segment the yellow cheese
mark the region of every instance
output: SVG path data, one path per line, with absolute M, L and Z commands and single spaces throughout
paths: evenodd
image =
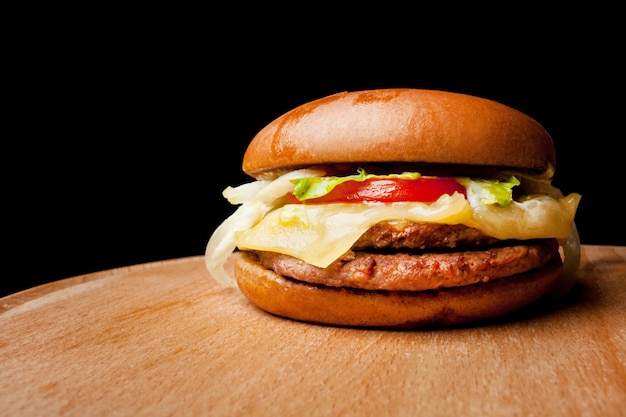
M 556 237 L 560 239 L 567 239 L 580 196 L 575 194 L 559 199 L 546 196 L 530 199 L 524 202 L 514 202 L 507 207 L 481 205 L 473 208 L 463 196 L 456 193 L 452 196 L 444 195 L 434 203 L 390 203 L 302 205 L 287 205 L 270 212 L 253 228 L 235 233 L 235 242 L 240 249 L 270 251 L 291 255 L 317 267 L 326 267 L 345 253 L 365 231 L 378 222 L 392 220 L 407 220 L 417 222 L 431 222 L 449 224 L 462 224 L 483 230 L 486 234 L 502 239 L 526 239 Z

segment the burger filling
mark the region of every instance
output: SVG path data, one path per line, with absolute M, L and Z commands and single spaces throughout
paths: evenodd
M 286 174 L 273 181 L 261 181 L 225 190 L 224 196 L 241 207 L 218 228 L 207 245 L 207 266 L 217 279 L 226 278 L 222 266 L 230 252 L 237 249 L 254 253 L 261 265 L 287 277 L 317 284 L 379 290 L 420 290 L 466 285 L 498 279 L 538 268 L 552 262 L 561 262 L 559 247 L 572 239 L 573 219 L 580 196 L 575 193 L 565 197 L 548 183 L 510 175 L 499 180 L 458 177 L 424 177 L 415 172 L 387 175 L 371 175 L 360 169 L 355 176 L 327 176 L 323 170 L 301 170 Z M 517 187 L 525 182 L 526 188 Z

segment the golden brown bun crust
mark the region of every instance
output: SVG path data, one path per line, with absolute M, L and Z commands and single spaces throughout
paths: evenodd
M 549 292 L 558 279 L 563 265 L 556 260 L 534 273 L 519 274 L 514 277 L 463 287 L 433 291 L 405 292 L 381 292 L 317 286 L 286 279 L 270 270 L 264 269 L 244 252 L 236 252 L 235 257 L 235 274 L 239 288 L 246 298 L 262 309 L 276 315 L 301 321 L 344 326 L 402 328 L 436 325 L 453 325 L 478 321 L 496 317 L 521 309 Z
M 443 164 L 462 164 L 513 168 L 551 176 L 555 165 L 555 149 L 551 138 L 545 129 L 532 118 L 512 108 L 490 100 L 462 94 L 432 90 L 404 89 L 383 89 L 340 93 L 304 104 L 284 114 L 262 129 L 251 141 L 243 159 L 243 171 L 258 179 L 278 171 L 306 166 L 340 163 L 389 162 L 417 162 Z

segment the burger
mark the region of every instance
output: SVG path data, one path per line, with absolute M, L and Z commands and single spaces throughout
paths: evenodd
M 393 328 L 458 325 L 501 317 L 543 299 L 562 297 L 574 284 L 580 256 L 579 241 L 574 219 L 581 196 L 576 193 L 565 195 L 551 183 L 556 165 L 555 148 L 550 134 L 533 118 L 501 103 L 475 96 L 443 91 L 399 88 L 338 93 L 300 105 L 269 123 L 252 138 L 243 157 L 242 170 L 253 178 L 250 182 L 225 189 L 223 195 L 231 204 L 240 206 L 213 233 L 207 244 L 205 259 L 209 274 L 226 285 L 237 286 L 242 294 L 257 307 L 276 316 L 299 321 L 337 326 Z M 225 270 L 226 263 L 232 262 L 234 278 Z

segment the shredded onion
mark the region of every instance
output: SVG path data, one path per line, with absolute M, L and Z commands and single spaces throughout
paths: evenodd
M 580 265 L 581 252 L 579 235 L 575 223 L 573 222 L 568 239 L 562 244 L 563 270 L 559 279 L 551 291 L 547 296 L 556 301 L 564 296 L 572 289 L 578 278 L 578 272 Z
M 215 230 L 210 238 L 205 251 L 205 263 L 208 270 L 215 279 L 225 286 L 232 287 L 236 285 L 235 279 L 227 273 L 224 268 L 229 256 L 236 248 L 234 234 L 239 231 L 250 229 L 255 225 L 273 208 L 276 201 L 294 188 L 290 180 L 301 177 L 310 176 L 321 176 L 324 172 L 306 169 L 289 172 L 273 181 L 259 181 L 242 185 L 236 188 L 228 188 L 224 191 L 226 197 L 242 203 L 240 207 L 219 226 Z

